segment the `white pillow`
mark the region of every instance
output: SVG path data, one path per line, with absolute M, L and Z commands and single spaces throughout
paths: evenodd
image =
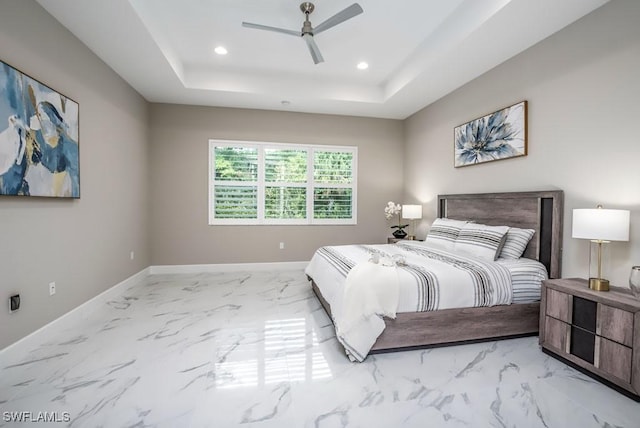
M 535 232 L 533 229 L 525 229 L 515 228 L 511 227 L 506 235 L 506 239 L 504 245 L 501 250 L 499 257 L 507 259 L 519 259 L 522 255 Z
M 459 251 L 467 253 L 477 257 L 492 261 L 496 260 L 504 243 L 509 226 L 490 226 L 481 224 L 467 223 L 460 231 L 458 236 L 454 244 L 454 251 Z
M 467 224 L 467 221 L 463 221 L 444 218 L 436 218 L 433 223 L 425 240 L 425 243 L 432 244 L 446 250 L 452 250 L 455 242 L 462 227 Z

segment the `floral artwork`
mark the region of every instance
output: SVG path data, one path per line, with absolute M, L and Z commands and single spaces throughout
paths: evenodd
M 454 146 L 455 154 L 454 166 L 458 167 L 521 156 L 525 156 L 527 152 L 527 100 L 466 123 L 454 128 Z
M 79 154 L 79 107 L 77 103 L 0 60 L 0 195 L 34 196 L 80 198 Z

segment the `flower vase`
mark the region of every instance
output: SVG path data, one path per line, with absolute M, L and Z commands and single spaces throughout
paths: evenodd
M 407 235 L 407 234 L 403 229 L 399 228 L 392 233 L 392 234 L 395 238 L 400 239 L 404 239 Z

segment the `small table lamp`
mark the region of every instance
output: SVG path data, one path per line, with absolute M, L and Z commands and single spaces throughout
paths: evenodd
M 414 220 L 422 218 L 422 205 L 406 205 L 406 204 L 402 206 L 402 218 L 411 220 L 412 229 L 412 233 L 406 238 L 414 241 L 415 237 L 415 227 Z
M 597 277 L 589 277 L 589 287 L 594 290 L 601 291 L 609 291 L 609 281 L 602 278 L 602 244 L 612 241 L 629 241 L 629 231 L 630 211 L 626 210 L 603 209 L 600 204 L 596 209 L 573 209 L 573 218 L 572 237 L 580 239 L 588 239 L 593 243 L 597 244 Z M 591 259 L 590 257 L 589 268 L 591 274 Z

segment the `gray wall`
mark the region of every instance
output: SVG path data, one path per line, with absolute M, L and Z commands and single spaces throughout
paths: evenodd
M 609 245 L 608 276 L 612 284 L 626 286 L 631 266 L 640 264 L 640 141 L 638 134 L 640 87 L 640 2 L 632 0 L 616 0 L 496 68 L 406 120 L 405 172 L 405 201 L 423 201 L 427 218 L 422 222 L 420 230 L 423 237 L 436 212 L 435 196 L 440 193 L 561 189 L 565 191 L 565 213 L 563 277 L 586 277 L 588 273 L 588 242 L 571 238 L 572 209 L 593 207 L 600 202 L 606 207 L 632 210 L 630 242 L 616 242 Z M 453 165 L 453 127 L 522 100 L 529 101 L 529 156 L 455 169 Z
M 28 334 L 149 265 L 147 218 L 148 214 L 148 169 L 147 164 L 148 118 L 147 103 L 120 78 L 34 1 L 16 0 L 3 0 L 0 4 L 0 59 L 28 74 L 78 102 L 80 107 L 80 154 L 81 198 L 76 200 L 0 196 L 0 342 L 0 349 Z M 8 310 L 8 296 L 18 291 L 22 298 L 22 309 L 12 314 Z M 48 282 L 56 281 L 57 293 L 49 297 Z M 135 251 L 135 261 L 130 261 L 130 251 Z
M 390 230 L 384 215 L 384 207 L 389 199 L 399 202 L 402 195 L 402 162 L 403 140 L 402 121 L 253 110 L 153 104 L 151 108 L 150 119 L 152 147 L 150 156 L 151 174 L 151 260 L 154 265 L 297 261 L 309 260 L 319 246 L 331 244 L 385 242 Z M 225 139 L 314 144 L 358 146 L 358 224 L 334 226 L 208 226 L 208 139 Z M 285 250 L 279 250 L 279 242 L 285 242 Z

